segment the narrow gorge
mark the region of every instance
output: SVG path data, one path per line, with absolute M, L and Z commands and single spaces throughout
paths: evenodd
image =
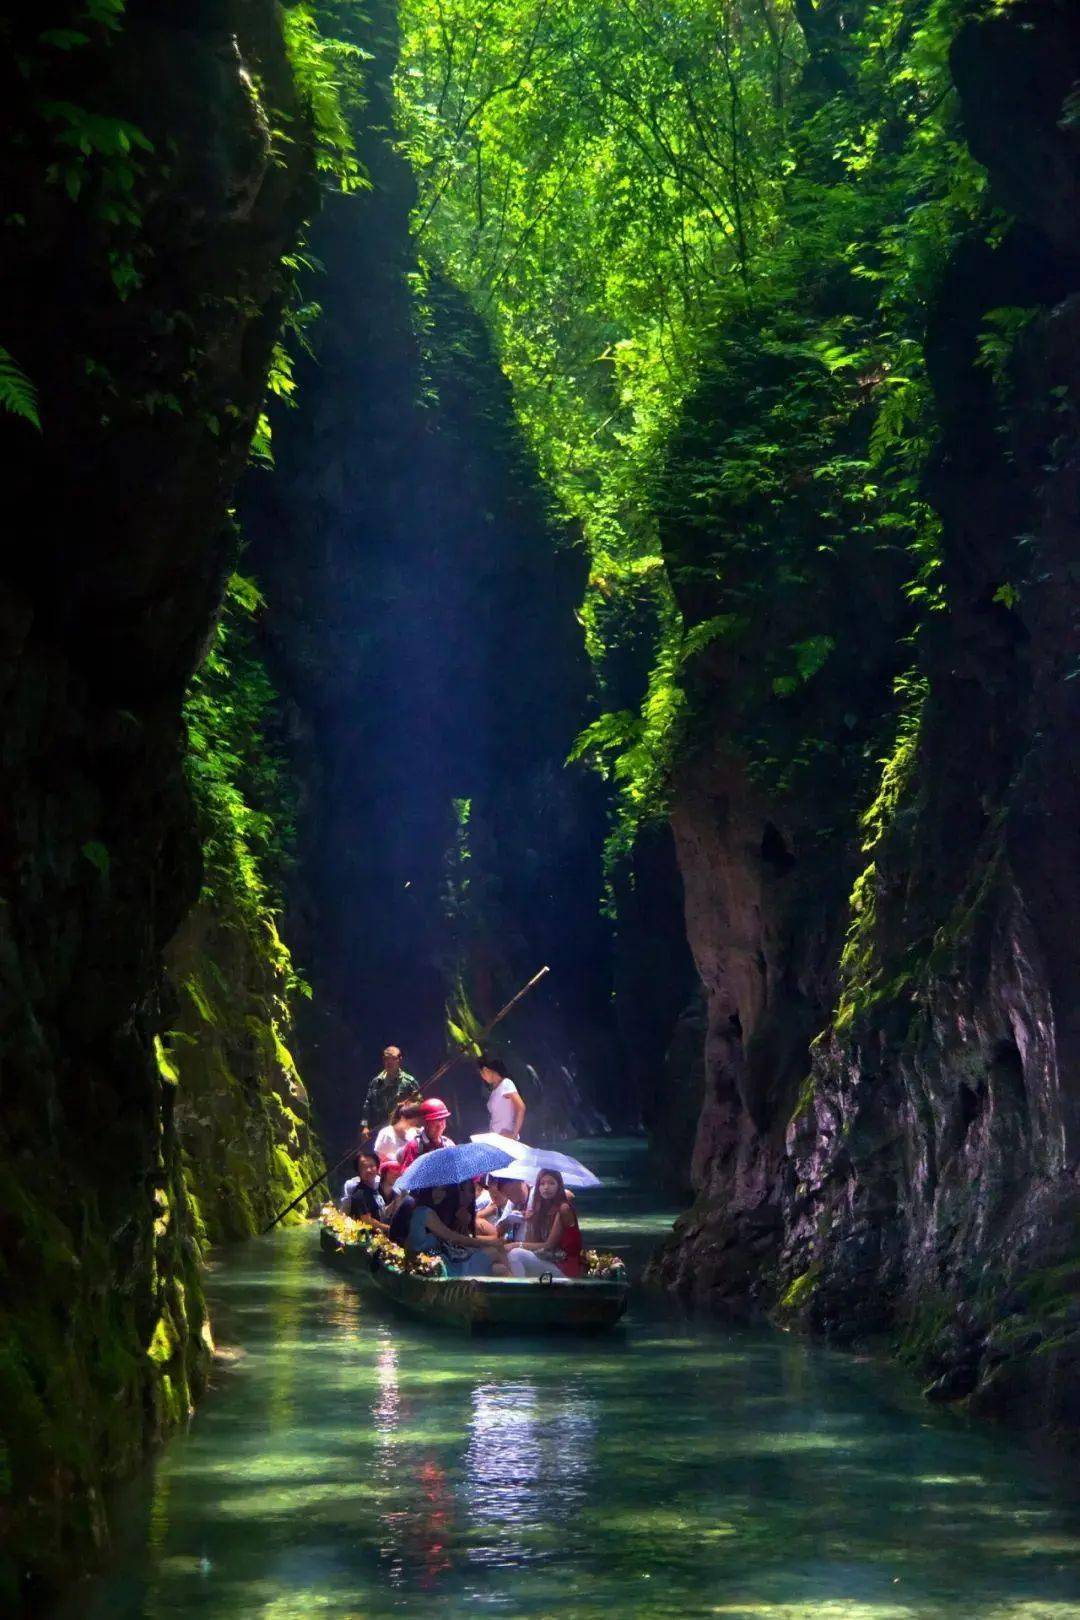
M 650 1186 L 683 1212 L 651 1245 L 641 1284 L 749 1333 L 766 1324 L 901 1362 L 933 1407 L 1059 1444 L 1080 1419 L 1080 14 L 1070 0 L 210 0 L 52 0 L 3 18 L 0 420 L 10 505 L 0 569 L 0 874 L 0 1607 L 46 1614 L 73 1579 L 115 1556 L 116 1491 L 191 1420 L 216 1365 L 207 1276 L 294 1199 L 297 1225 L 341 1188 L 316 1179 L 358 1141 L 366 1087 L 390 1041 L 423 1080 L 545 964 L 552 971 L 498 1037 L 537 1141 L 643 1137 Z M 461 1140 L 484 1125 L 479 1088 L 465 1065 L 440 1082 Z

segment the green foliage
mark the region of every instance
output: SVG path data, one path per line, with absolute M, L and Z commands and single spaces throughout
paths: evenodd
M 778 1317 L 782 1321 L 795 1317 L 809 1306 L 819 1281 L 821 1267 L 817 1265 L 809 1268 L 791 1281 L 777 1303 L 776 1309 Z
M 444 858 L 444 873 L 442 889 L 443 912 L 452 927 L 467 922 L 471 907 L 471 876 L 472 854 L 469 834 L 472 805 L 470 798 L 457 798 L 452 801 L 455 822 L 453 836 Z
M 455 984 L 454 994 L 446 1008 L 446 1033 L 448 1044 L 469 1057 L 479 1056 L 483 1048 L 484 1029 L 480 1018 L 471 1005 L 465 984 L 463 972 L 459 971 Z
M 36 391 L 32 383 L 8 351 L 0 347 L 0 407 L 27 420 L 40 431 L 41 425 L 38 409 Z
M 797 691 L 798 687 L 811 679 L 822 666 L 835 645 L 834 637 L 827 635 L 815 635 L 791 646 L 795 669 L 794 674 L 773 677 L 772 686 L 774 694 L 779 696 L 788 695 Z
M 804 39 L 793 0 L 635 0 L 618 8 L 593 0 L 404 0 L 397 112 L 419 189 L 414 228 L 424 256 L 470 295 L 488 323 L 527 438 L 571 533 L 587 545 L 593 562 L 581 621 L 603 685 L 608 655 L 650 599 L 656 660 L 639 715 L 620 706 L 583 731 L 570 757 L 589 759 L 618 784 L 621 804 L 613 854 L 643 817 L 662 813 L 672 761 L 695 745 L 702 689 L 723 681 L 728 736 L 769 791 L 792 794 L 837 778 L 852 796 L 867 791 L 882 744 L 882 715 L 870 715 L 866 672 L 843 608 L 853 580 L 895 580 L 898 634 L 908 643 L 943 605 L 936 518 L 922 496 L 923 469 L 936 429 L 922 346 L 927 310 L 957 236 L 991 222 L 983 175 L 962 142 L 947 57 L 966 0 L 872 0 L 848 8 L 832 41 Z
M 898 991 L 908 979 L 905 969 L 888 981 L 882 970 L 875 933 L 877 892 L 880 879 L 880 858 L 903 806 L 909 806 L 917 787 L 916 772 L 920 726 L 928 692 L 925 680 L 913 671 L 896 681 L 897 693 L 903 706 L 895 744 L 890 756 L 880 762 L 882 769 L 879 792 L 861 817 L 862 849 L 870 861 L 855 882 L 850 901 L 851 920 L 840 964 L 842 993 L 834 1023 L 841 1033 L 870 1005 Z
M 110 277 L 121 298 L 125 298 L 142 283 L 142 273 L 136 264 L 136 247 L 142 220 L 136 194 L 136 183 L 145 172 L 145 156 L 154 152 L 153 144 L 141 129 L 126 119 L 97 112 L 66 100 L 40 99 L 37 112 L 51 127 L 56 159 L 45 169 L 47 182 L 61 186 L 72 204 L 89 194 L 87 206 L 104 230 Z
M 314 135 L 316 168 L 346 194 L 368 184 L 356 156 L 350 116 L 362 107 L 362 63 L 371 57 L 358 46 L 343 39 L 323 34 L 315 15 L 315 7 L 302 1 L 282 11 L 282 29 L 295 83 Z
M 290 862 L 294 825 L 294 791 L 280 753 L 271 740 L 276 695 L 254 647 L 250 621 L 263 602 L 253 581 L 237 574 L 230 583 L 225 612 L 208 655 L 192 683 L 185 705 L 188 740 L 187 771 L 198 810 L 204 860 L 204 899 L 221 914 L 226 913 L 258 939 L 295 988 L 301 984 L 292 973 L 288 953 L 277 932 L 283 882 Z
M 142 274 L 136 263 L 141 218 L 136 185 L 146 171 L 146 160 L 154 151 L 152 142 L 138 126 L 101 105 L 84 105 L 63 92 L 74 82 L 90 86 L 101 73 L 113 38 L 124 22 L 125 0 L 70 0 L 53 26 L 16 45 L 14 53 L 19 75 L 29 88 L 33 116 L 44 127 L 47 156 L 43 176 L 45 183 L 60 187 L 70 202 L 80 206 L 98 225 L 111 280 L 122 299 L 141 284 Z M 65 68 L 65 57 L 81 57 L 83 70 L 77 82 Z
M 1007 381 L 1007 372 L 1018 338 L 1037 313 L 1036 309 L 1011 306 L 1002 306 L 986 312 L 978 342 L 979 352 L 976 365 L 989 372 L 999 393 L 1004 393 Z
M 742 279 L 781 182 L 782 133 L 797 54 L 789 9 L 727 13 L 705 0 L 645 1 L 615 8 L 599 0 L 491 0 L 478 11 L 470 0 L 405 0 L 398 90 L 404 145 L 420 180 L 417 237 L 442 271 L 472 294 L 489 321 L 528 437 L 567 517 L 582 529 L 609 582 L 635 557 L 656 554 L 656 533 L 644 485 L 647 469 L 693 373 L 697 339 L 715 317 L 717 290 Z
M 669 601 L 645 698 L 638 714 L 627 710 L 605 713 L 579 733 L 568 756 L 568 763 L 585 760 L 618 786 L 616 819 L 604 853 L 608 882 L 607 908 L 613 907 L 610 881 L 618 861 L 629 852 L 640 826 L 661 816 L 666 808 L 666 789 L 674 756 L 681 740 L 680 723 L 684 716 L 686 699 L 680 676 L 691 638 L 683 634 L 680 618 Z M 695 651 L 731 628 L 726 621 L 714 619 L 696 629 L 710 633 L 698 636 Z
M 353 120 L 363 107 L 364 64 L 371 56 L 356 44 L 323 32 L 311 4 L 299 3 L 281 12 L 283 35 L 296 89 L 313 138 L 315 166 L 323 182 L 345 194 L 355 193 L 370 184 L 356 156 Z M 273 399 L 291 408 L 297 404 L 294 359 L 295 349 L 310 351 L 308 329 L 321 313 L 320 306 L 306 297 L 306 277 L 322 268 L 300 247 L 281 260 L 287 287 L 279 337 L 273 348 L 267 381 L 266 406 Z M 250 448 L 251 460 L 266 468 L 274 467 L 272 421 L 267 407 L 258 414 Z M 280 127 L 275 130 L 275 140 L 280 144 L 292 138 Z
M 255 645 L 252 622 L 263 602 L 253 580 L 234 574 L 213 646 L 191 685 L 185 707 L 189 743 L 187 769 L 197 808 L 204 858 L 201 902 L 170 948 L 169 971 L 181 994 L 178 1021 L 156 1052 L 161 1079 L 177 1086 L 175 1119 L 185 1153 L 187 1181 L 197 1194 L 204 1242 L 251 1236 L 317 1175 L 304 1089 L 288 1046 L 297 996 L 311 994 L 296 972 L 278 924 L 292 851 L 295 792 L 276 734 L 277 700 Z
M 111 861 L 108 849 L 104 844 L 98 841 L 89 841 L 82 846 L 81 853 L 96 869 L 103 878 L 108 878 L 110 871 Z

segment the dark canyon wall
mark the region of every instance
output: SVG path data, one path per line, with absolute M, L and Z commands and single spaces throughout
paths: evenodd
M 279 265 L 314 202 L 311 155 L 274 3 L 131 1 L 113 27 L 65 5 L 32 8 L 3 22 L 0 183 L 5 198 L 1 282 L 5 348 L 36 390 L 42 428 L 0 411 L 8 518 L 0 572 L 0 690 L 4 792 L 0 821 L 0 1178 L 0 1431 L 0 1606 L 9 1614 L 76 1570 L 106 1539 L 104 1489 L 184 1416 L 205 1377 L 211 1347 L 197 1268 L 203 1231 L 192 1194 L 207 1189 L 209 1225 L 220 1235 L 231 1225 L 209 1152 L 201 1159 L 192 1129 L 182 1151 L 176 1116 L 197 1110 L 161 1037 L 184 1020 L 164 973 L 164 950 L 199 893 L 201 862 L 180 711 L 185 688 L 211 637 L 237 547 L 226 511 L 247 456 L 284 294 Z M 248 1064 L 231 1113 L 206 1127 L 216 1153 L 224 1123 L 237 1156 L 274 1169 L 283 1136 L 263 1064 Z M 287 1185 L 306 1144 L 300 1095 L 269 1074 L 293 1109 Z M 185 934 L 173 965 L 180 984 L 196 949 L 208 949 L 205 918 L 200 938 Z M 238 995 L 250 971 L 234 952 L 218 958 Z M 206 1080 L 200 1107 L 212 1115 L 225 1087 Z M 287 121 L 293 138 L 277 151 L 272 130 Z
M 1080 73 L 1080 15 L 1067 4 L 1017 4 L 962 25 L 950 51 L 965 135 L 1010 223 L 991 236 L 975 230 L 955 244 L 936 296 L 924 345 L 940 423 L 925 488 L 942 519 L 941 555 L 947 605 L 920 643 L 927 693 L 893 745 L 880 798 L 861 831 L 843 807 L 872 798 L 856 779 L 782 798 L 747 772 L 744 752 L 707 743 L 677 771 L 673 812 L 691 941 L 708 993 L 706 1089 L 695 1160 L 697 1200 L 655 1268 L 667 1283 L 738 1310 L 768 1309 L 844 1340 L 887 1332 L 929 1373 L 932 1394 L 1030 1423 L 1075 1424 L 1080 1414 L 1080 1191 L 1078 1187 L 1080 818 L 1077 724 L 1080 719 L 1080 418 L 1080 134 L 1074 108 Z M 905 605 L 879 576 L 877 596 L 845 564 L 822 616 L 833 627 L 848 601 L 863 620 L 863 668 L 849 667 L 816 718 L 849 710 L 851 731 L 887 754 L 875 726 Z M 717 653 L 699 675 L 723 735 L 746 673 Z M 985 353 L 987 311 L 1019 311 L 1015 345 L 996 377 Z M 677 578 L 686 543 L 672 530 L 669 551 Z
M 463 299 L 425 270 L 408 231 L 414 191 L 409 165 L 393 148 L 391 78 L 397 54 L 395 7 L 379 4 L 356 26 L 355 40 L 371 53 L 359 150 L 373 186 L 358 209 L 332 198 L 317 224 L 311 249 L 325 269 L 312 291 L 325 304 L 311 356 L 296 368 L 303 405 L 296 421 L 283 411 L 275 473 L 251 478 L 244 507 L 253 565 L 267 597 L 266 646 L 274 678 L 287 699 L 293 755 L 305 791 L 288 933 L 313 983 L 314 999 L 300 1026 L 300 1057 L 333 1147 L 355 1138 L 365 1087 L 388 1040 L 402 1043 L 412 1072 L 430 1073 L 444 1052 L 444 1007 L 459 982 L 484 1020 L 545 962 L 553 974 L 515 1016 L 499 1045 L 507 1046 L 536 1130 L 587 1126 L 620 1095 L 621 1077 L 611 1059 L 609 942 L 600 911 L 603 810 L 598 785 L 561 769 L 587 703 L 588 672 L 575 610 L 583 591 L 585 559 L 559 539 L 513 423 L 509 393 L 477 318 Z M 460 1068 L 444 1088 L 474 1129 L 485 1119 L 476 1078 Z

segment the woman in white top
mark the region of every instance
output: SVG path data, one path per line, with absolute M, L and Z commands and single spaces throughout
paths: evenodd
M 476 1060 L 481 1078 L 489 1088 L 488 1108 L 491 1131 L 514 1140 L 519 1139 L 526 1111 L 526 1106 L 501 1059 L 485 1053 Z
M 374 1151 L 380 1162 L 391 1159 L 398 1161 L 405 1146 L 417 1136 L 419 1128 L 420 1107 L 417 1103 L 403 1102 L 395 1106 L 390 1123 L 384 1126 L 375 1137 Z

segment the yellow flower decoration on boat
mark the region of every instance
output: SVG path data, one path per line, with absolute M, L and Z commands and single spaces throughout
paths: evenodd
M 593 1250 L 583 1250 L 582 1255 L 584 1275 L 590 1280 L 606 1280 L 623 1282 L 627 1280 L 626 1268 L 621 1258 L 613 1254 L 603 1254 Z
M 321 1224 L 333 1233 L 343 1246 L 356 1248 L 378 1263 L 383 1269 L 435 1278 L 446 1276 L 446 1268 L 438 1255 L 417 1253 L 410 1254 L 401 1246 L 392 1242 L 369 1217 L 354 1218 L 344 1214 L 332 1204 L 325 1204 L 320 1213 Z

